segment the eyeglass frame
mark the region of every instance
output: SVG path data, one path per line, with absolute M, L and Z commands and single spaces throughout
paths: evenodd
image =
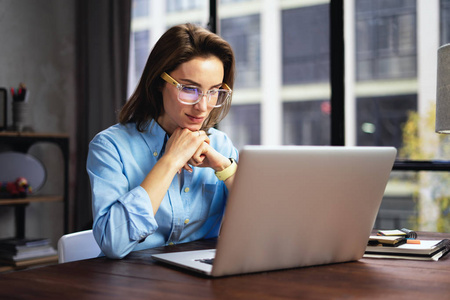
M 226 83 L 222 83 L 222 87 L 225 87 L 225 89 L 213 89 L 206 91 L 206 93 L 198 87 L 194 85 L 191 85 L 181 84 L 167 73 L 163 72 L 160 76 L 163 80 L 170 84 L 174 85 L 178 90 L 178 94 L 177 98 L 180 103 L 188 105 L 194 105 L 200 102 L 203 97 L 207 95 L 207 101 L 208 105 L 211 98 L 211 96 L 210 92 L 214 90 L 219 91 L 225 91 L 229 92 L 225 100 L 222 104 L 211 106 L 215 108 L 220 107 L 229 99 L 232 93 L 231 89 Z M 180 94 L 183 88 L 185 87 L 189 87 L 189 86 L 198 88 L 201 92 L 201 93 L 196 101 L 197 102 L 189 103 L 191 102 L 186 102 L 180 99 Z

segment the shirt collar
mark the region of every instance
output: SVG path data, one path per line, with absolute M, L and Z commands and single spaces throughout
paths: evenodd
M 142 132 L 141 134 L 144 140 L 148 146 L 153 156 L 159 159 L 163 154 L 165 149 L 165 145 L 169 137 L 165 131 L 155 120 L 151 120 L 151 121 L 146 131 Z

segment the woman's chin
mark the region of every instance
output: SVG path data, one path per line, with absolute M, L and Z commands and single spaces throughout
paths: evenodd
M 188 124 L 190 125 L 186 125 L 185 127 L 182 127 L 188 129 L 191 131 L 196 131 L 201 130 L 202 126 L 201 124 L 197 124 L 193 125 L 194 124 Z

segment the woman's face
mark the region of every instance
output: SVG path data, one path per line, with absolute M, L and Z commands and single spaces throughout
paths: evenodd
M 200 101 L 193 105 L 189 105 L 179 102 L 178 97 L 178 91 L 177 87 L 166 82 L 162 91 L 164 111 L 163 115 L 157 121 L 170 136 L 177 127 L 186 128 L 192 131 L 196 131 L 201 129 L 202 125 L 210 113 L 213 107 L 207 105 L 207 97 L 202 97 Z M 211 89 L 221 88 L 224 75 L 224 70 L 223 63 L 215 56 L 197 57 L 189 61 L 182 64 L 176 69 L 168 74 L 181 84 L 199 87 L 204 93 Z

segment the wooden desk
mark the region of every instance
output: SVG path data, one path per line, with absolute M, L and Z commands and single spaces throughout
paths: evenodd
M 199 276 L 154 262 L 149 256 L 154 253 L 207 248 L 215 246 L 215 240 L 207 240 L 192 243 L 133 252 L 123 260 L 113 260 L 101 258 L 44 267 L 0 275 L 0 299 L 162 299 L 166 300 L 171 299 L 448 299 L 450 295 L 450 254 L 437 262 L 375 259 L 365 259 L 355 262 L 261 273 L 212 279 Z M 419 233 L 420 238 L 449 238 L 450 234 L 429 234 Z

